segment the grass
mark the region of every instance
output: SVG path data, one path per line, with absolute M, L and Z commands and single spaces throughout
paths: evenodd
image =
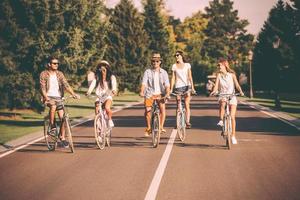
M 40 131 L 42 130 L 43 121 L 43 117 L 47 114 L 47 110 L 41 114 L 34 112 L 30 110 L 15 110 L 11 111 L 6 109 L 0 109 L 0 144 L 4 144 L 9 141 L 33 132 Z M 82 98 L 78 100 L 70 99 L 67 104 L 67 108 L 71 118 L 71 120 L 78 119 L 90 115 L 94 113 L 94 99 L 89 99 L 84 96 L 86 90 L 77 91 Z M 114 97 L 114 101 L 113 106 L 122 106 L 132 102 L 136 102 L 142 100 L 136 93 L 124 92 L 126 93 Z
M 294 94 L 288 93 L 290 94 L 280 94 L 281 106 L 282 108 L 278 111 L 282 111 L 285 112 L 294 117 L 299 118 L 300 118 L 300 94 Z M 267 93 L 258 93 L 260 94 L 255 94 L 255 98 L 251 99 L 248 99 L 249 102 L 253 102 L 259 104 L 263 106 L 268 107 L 274 110 L 278 110 L 275 107 L 274 98 L 273 94 Z

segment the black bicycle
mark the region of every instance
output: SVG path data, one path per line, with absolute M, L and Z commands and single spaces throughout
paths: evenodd
M 64 113 L 63 118 L 62 118 L 60 123 L 59 124 L 56 120 L 54 121 L 55 129 L 52 128 L 50 124 L 50 119 L 49 112 L 44 118 L 44 135 L 47 147 L 50 151 L 54 151 L 56 149 L 59 138 L 60 140 L 59 136 L 61 135 L 61 129 L 63 125 L 65 129 L 65 136 L 66 140 L 69 144 L 69 147 L 72 153 L 76 152 L 75 151 L 72 136 L 72 132 L 69 115 L 65 106 L 65 103 L 69 97 L 63 97 L 62 99 L 52 100 L 50 101 L 54 101 L 56 104 L 60 104 L 63 108 Z

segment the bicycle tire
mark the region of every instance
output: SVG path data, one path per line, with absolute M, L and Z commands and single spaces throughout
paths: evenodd
M 225 119 L 224 124 L 225 128 L 226 138 L 225 137 L 226 141 L 226 146 L 228 149 L 229 151 L 231 148 L 231 134 L 229 129 L 230 125 L 230 117 L 227 116 L 223 119 Z
M 100 150 L 101 148 L 101 150 L 105 148 L 106 138 L 104 130 L 105 128 L 105 123 L 103 123 L 103 120 L 101 115 L 99 114 L 95 116 L 94 123 L 94 131 L 96 143 L 99 148 Z
M 160 140 L 160 117 L 158 113 L 155 113 L 152 119 L 152 143 L 154 148 L 157 148 L 159 144 Z
M 65 137 L 66 139 L 69 143 L 69 147 L 71 151 L 71 153 L 75 153 L 74 145 L 72 136 L 72 132 L 69 119 L 68 117 L 65 117 L 64 121 L 65 131 Z
M 106 142 L 108 147 L 110 147 L 111 143 L 111 135 L 112 129 L 110 129 L 107 133 L 106 138 Z
M 177 126 L 177 131 L 179 138 L 183 143 L 186 137 L 186 128 L 185 117 L 185 113 L 183 112 L 178 112 L 176 121 L 177 123 L 176 122 Z
M 58 128 L 56 123 L 55 122 L 56 130 L 54 134 L 55 135 L 51 134 L 50 133 L 50 121 L 48 116 L 44 118 L 44 135 L 46 144 L 49 151 L 54 151 L 56 149 L 57 145 L 58 137 L 57 138 L 58 134 Z

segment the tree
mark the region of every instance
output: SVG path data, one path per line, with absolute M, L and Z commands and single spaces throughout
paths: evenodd
M 106 29 L 104 22 L 100 19 L 105 9 L 101 0 L 77 0 L 71 1 L 63 0 L 59 1 L 39 0 L 2 0 L 0 4 L 0 72 L 6 76 L 22 73 L 27 77 L 29 73 L 35 83 L 30 86 L 35 98 L 26 100 L 24 105 L 39 106 L 39 82 L 38 77 L 40 72 L 45 69 L 46 59 L 51 55 L 56 54 L 61 61 L 60 70 L 64 71 L 73 84 L 80 84 L 85 77 L 85 73 L 93 60 L 100 59 L 103 55 L 103 39 Z M 7 88 L 11 80 L 18 80 L 18 76 L 9 80 L 2 77 L 0 87 Z M 3 96 L 8 96 L 9 91 L 0 89 Z M 9 105 L 5 103 L 1 105 Z
M 202 63 L 201 64 L 202 59 L 201 54 L 201 50 L 203 46 L 203 42 L 205 38 L 204 30 L 206 29 L 207 23 L 208 22 L 201 11 L 198 11 L 198 12 L 194 14 L 190 17 L 185 18 L 184 22 L 177 26 L 176 30 L 177 36 L 179 42 L 184 44 L 184 50 L 188 56 L 190 62 L 192 66 L 193 75 L 195 83 L 203 81 L 208 72 L 206 70 Z
M 168 70 L 171 66 L 172 61 L 173 63 L 174 46 L 171 36 L 173 29 L 171 26 L 168 26 L 168 15 L 163 13 L 164 9 L 164 2 L 159 0 L 146 0 L 144 3 L 144 28 L 146 32 L 149 37 L 149 50 L 153 52 L 158 52 L 162 55 L 163 61 L 163 66 Z
M 148 38 L 146 33 L 143 28 L 143 17 L 134 6 L 131 0 L 121 0 L 119 4 L 116 5 L 110 18 L 111 28 L 108 33 L 107 42 L 107 50 L 105 55 L 105 59 L 106 59 L 111 63 L 113 72 L 116 73 L 119 85 L 119 89 L 123 92 L 126 88 L 132 91 L 137 91 L 139 88 L 140 80 L 144 70 L 146 67 L 149 59 L 147 51 L 148 47 Z
M 250 48 L 252 47 L 254 36 L 248 33 L 245 28 L 249 24 L 247 20 L 243 20 L 239 19 L 238 15 L 238 11 L 233 9 L 233 1 L 227 0 L 214 0 L 210 2 L 209 7 L 204 8 L 206 12 L 206 17 L 209 21 L 207 27 L 205 31 L 206 38 L 204 42 L 201 54 L 202 54 L 203 62 L 209 68 L 213 70 L 216 68 L 216 62 L 219 57 L 223 57 L 228 58 L 232 61 L 233 67 L 239 72 L 243 71 L 247 71 L 246 66 L 248 66 L 246 62 L 246 57 Z
M 277 108 L 281 108 L 280 104 L 279 93 L 289 88 L 294 84 L 293 81 L 297 78 L 293 74 L 295 68 L 293 66 L 294 54 L 292 46 L 295 41 L 295 32 L 293 26 L 293 21 L 291 17 L 291 13 L 288 9 L 283 1 L 279 0 L 276 5 L 271 10 L 268 18 L 258 36 L 256 45 L 254 51 L 254 58 L 253 62 L 254 74 L 254 82 L 257 88 L 265 89 L 274 91 L 275 104 Z

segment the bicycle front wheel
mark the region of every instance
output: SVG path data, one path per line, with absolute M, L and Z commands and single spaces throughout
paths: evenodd
M 160 140 L 160 117 L 158 113 L 155 113 L 152 120 L 152 143 L 154 148 L 158 147 Z
M 69 142 L 69 146 L 72 153 L 76 152 L 75 151 L 73 142 L 72 133 L 70 122 L 68 116 L 67 118 L 66 116 L 64 125 L 65 127 L 65 137 L 68 142 Z
M 54 151 L 56 149 L 57 145 L 57 144 L 58 136 L 57 138 L 58 132 L 58 128 L 56 123 L 55 122 L 56 129 L 52 131 L 51 130 L 50 121 L 48 116 L 44 118 L 44 134 L 45 140 L 47 147 L 50 151 Z
M 94 121 L 94 130 L 96 143 L 97 145 L 101 150 L 104 149 L 106 141 L 106 136 L 105 132 L 106 126 L 105 128 L 105 123 L 103 123 L 104 119 L 103 120 L 103 116 L 99 115 L 96 115 Z
M 228 149 L 229 151 L 231 148 L 231 120 L 229 116 L 225 116 L 224 119 L 224 128 L 225 134 L 226 146 Z
M 185 113 L 183 112 L 178 112 L 177 115 L 176 119 L 177 127 L 177 132 L 179 137 L 182 142 L 185 140 L 186 136 L 186 128 L 185 117 Z

